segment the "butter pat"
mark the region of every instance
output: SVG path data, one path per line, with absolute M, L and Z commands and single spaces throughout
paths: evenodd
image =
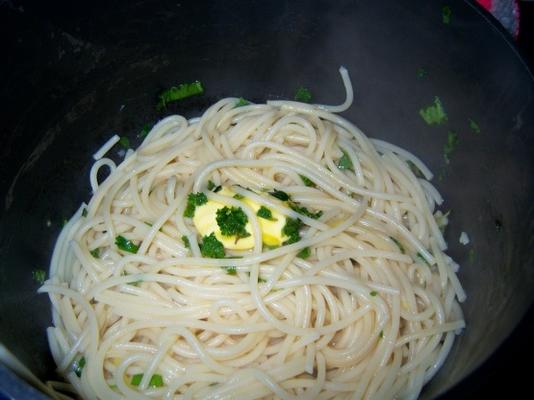
M 223 245 L 226 249 L 233 250 L 247 250 L 254 247 L 255 240 L 249 220 L 245 227 L 250 236 L 236 240 L 236 236 L 226 236 L 222 235 L 216 220 L 217 214 L 217 210 L 224 208 L 225 204 L 211 200 L 209 200 L 206 204 L 196 207 L 193 222 L 197 230 L 201 236 L 210 235 L 213 231 L 216 237 Z M 286 223 L 286 217 L 272 209 L 272 220 L 268 220 L 263 218 L 258 217 L 262 237 L 261 239 L 264 244 L 270 246 L 279 246 L 289 238 L 281 233 Z M 255 213 L 260 209 L 261 205 L 248 198 L 240 200 L 253 210 Z M 228 197 L 232 197 L 236 194 L 227 187 L 223 187 L 217 194 Z

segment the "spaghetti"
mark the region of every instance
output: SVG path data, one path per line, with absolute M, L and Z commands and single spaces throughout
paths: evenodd
M 392 144 L 367 138 L 355 125 L 333 113 L 347 109 L 352 101 L 352 88 L 345 68 L 341 70 L 348 97 L 342 106 L 326 106 L 280 101 L 236 107 L 237 98 L 222 99 L 193 121 L 174 115 L 157 122 L 140 147 L 117 165 L 98 150 L 91 174 L 92 197 L 87 205 L 83 204 L 62 230 L 53 252 L 49 279 L 39 290 L 49 294 L 53 307 L 53 326 L 47 329 L 50 348 L 59 369 L 82 397 L 97 399 L 272 399 L 360 399 L 417 398 L 421 390 L 443 364 L 456 336 L 465 326 L 459 303 L 466 298 L 456 274 L 458 266 L 444 253 L 446 245 L 434 214 L 442 199 L 429 180 L 433 176 L 418 158 Z M 250 227 L 253 246 L 245 250 L 225 249 L 225 258 L 203 257 L 203 238 L 184 212 L 190 193 L 204 193 L 208 202 L 241 209 Z M 287 221 L 300 221 L 298 237 L 274 248 L 262 244 L 262 224 L 250 203 L 266 208 Z M 208 181 L 236 193 L 231 197 L 208 189 Z M 111 170 L 104 182 L 97 182 L 97 171 L 104 165 Z M 284 201 L 267 193 L 274 190 L 285 193 L 291 201 Z M 418 178 L 409 166 L 417 168 L 426 178 Z

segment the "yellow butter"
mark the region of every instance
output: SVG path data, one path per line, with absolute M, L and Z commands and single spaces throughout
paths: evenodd
M 216 237 L 223 245 L 226 249 L 233 250 L 247 250 L 254 247 L 255 239 L 252 232 L 250 221 L 246 224 L 245 229 L 251 236 L 237 240 L 235 236 L 223 236 L 220 231 L 216 219 L 217 210 L 225 207 L 225 204 L 210 200 L 206 204 L 196 207 L 195 214 L 193 218 L 193 222 L 197 230 L 201 236 L 209 235 L 214 232 Z M 271 209 L 273 220 L 267 220 L 263 218 L 258 218 L 262 235 L 262 242 L 269 246 L 279 246 L 289 238 L 281 233 L 286 221 L 286 217 Z M 257 203 L 248 198 L 241 200 L 255 212 L 259 210 L 261 206 Z M 228 197 L 232 197 L 236 194 L 227 187 L 223 187 L 217 194 Z

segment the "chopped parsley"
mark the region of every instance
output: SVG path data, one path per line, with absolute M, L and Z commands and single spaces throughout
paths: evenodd
M 216 221 L 223 236 L 236 236 L 236 240 L 250 236 L 250 233 L 247 232 L 245 228 L 248 221 L 248 218 L 241 207 L 226 207 L 218 209 L 216 213 Z
M 313 219 L 317 219 L 321 217 L 323 213 L 322 211 L 318 211 L 314 213 L 310 211 L 305 207 L 301 206 L 297 203 L 292 201 L 288 204 L 290 208 L 298 213 L 306 216 Z
M 481 131 L 479 126 L 473 119 L 469 118 L 468 120 L 469 122 L 469 126 L 472 131 L 476 134 L 479 134 Z
M 184 246 L 188 249 L 192 248 L 191 247 L 189 239 L 186 235 L 182 235 L 181 239 L 184 244 Z
M 134 244 L 132 241 L 120 235 L 116 237 L 115 242 L 115 243 L 119 249 L 128 252 L 136 254 L 140 246 Z
M 416 73 L 418 78 L 423 78 L 428 75 L 428 71 L 425 68 L 421 67 L 417 69 Z
M 194 216 L 195 210 L 197 206 L 200 206 L 208 202 L 207 196 L 203 193 L 201 192 L 197 192 L 199 193 L 189 193 L 187 201 L 187 205 L 184 211 L 184 217 L 188 217 L 191 218 Z
M 402 244 L 395 238 L 390 236 L 389 238 L 394 242 L 401 252 L 403 254 L 405 254 L 405 250 Z
M 225 253 L 223 244 L 218 240 L 213 232 L 208 236 L 204 236 L 203 239 L 202 244 L 200 247 L 201 253 L 203 257 L 212 258 L 225 258 Z
M 442 22 L 445 24 L 450 24 L 451 17 L 452 15 L 452 11 L 450 7 L 451 6 L 445 5 L 442 8 Z
M 277 221 L 277 219 L 275 218 L 273 218 L 272 213 L 270 209 L 262 205 L 258 210 L 257 212 L 257 216 L 264 219 L 272 221 Z
M 237 270 L 235 266 L 223 266 L 222 269 L 225 270 L 228 275 L 235 275 L 237 274 Z
M 73 371 L 76 375 L 76 376 L 80 378 L 82 374 L 82 372 L 86 364 L 86 360 L 84 356 L 82 356 L 79 360 L 74 362 L 72 367 Z
M 379 334 L 379 339 L 382 339 L 384 337 L 384 333 L 382 329 Z
M 199 95 L 203 93 L 204 89 L 202 85 L 199 81 L 195 81 L 195 82 L 187 84 L 180 84 L 179 86 L 168 89 L 161 93 L 159 97 L 159 101 L 157 106 L 157 110 L 160 111 L 166 108 L 167 104 L 173 102 L 181 100 L 195 95 Z
M 41 285 L 43 285 L 46 279 L 46 271 L 39 269 L 32 271 L 32 276 L 33 280 Z
M 315 183 L 307 177 L 303 175 L 299 175 L 299 176 L 303 182 L 305 186 L 310 187 L 316 187 Z
M 220 192 L 218 191 L 222 190 L 222 186 L 220 185 L 215 185 L 215 183 L 213 181 L 209 180 L 207 186 L 208 190 L 212 191 L 215 193 Z
M 298 252 L 296 256 L 300 258 L 304 259 L 308 258 L 311 254 L 311 251 L 309 247 L 305 247 Z
M 297 101 L 305 103 L 310 103 L 312 97 L 311 93 L 308 89 L 301 86 L 297 90 L 295 94 L 294 99 Z
M 459 139 L 457 134 L 453 131 L 448 131 L 447 139 L 447 143 L 444 145 L 443 152 L 444 158 L 446 163 L 449 164 L 450 162 L 450 158 L 452 154 L 459 142 Z
M 243 195 L 239 194 L 235 194 L 233 197 L 234 199 L 241 200 L 245 198 Z
M 343 155 L 339 160 L 337 165 L 338 169 L 343 170 L 349 170 L 354 171 L 354 167 L 352 161 L 349 156 L 346 152 L 345 150 L 342 150 Z
M 142 128 L 137 137 L 142 138 L 146 137 L 150 131 L 150 129 L 151 129 L 149 124 L 145 124 Z
M 128 137 L 122 136 L 124 137 L 120 137 L 119 143 L 123 148 L 128 149 L 130 148 L 130 142 Z
M 377 295 L 378 293 L 375 291 L 371 291 L 370 294 L 370 296 L 374 296 L 373 297 Z
M 81 212 L 82 217 L 87 217 L 88 213 L 87 209 L 84 207 L 82 210 L 82 214 Z
M 447 115 L 443 107 L 440 99 L 436 96 L 434 99 L 434 104 L 419 110 L 419 114 L 428 125 L 432 125 L 436 124 L 438 125 L 447 122 Z
M 91 249 L 90 253 L 93 257 L 98 259 L 99 257 L 100 259 L 100 249 L 98 248 L 96 248 L 92 250 Z
M 153 374 L 149 382 L 149 387 L 162 387 L 164 384 L 163 378 L 162 376 L 158 374 Z M 131 385 L 135 386 L 139 386 L 143 378 L 143 374 L 135 374 L 134 376 L 133 374 L 131 381 Z
M 301 219 L 294 219 L 288 217 L 284 226 L 281 233 L 289 238 L 282 244 L 285 245 L 295 243 L 301 239 L 300 234 L 300 230 L 303 225 Z
M 269 192 L 270 195 L 282 201 L 288 201 L 292 198 L 287 194 L 288 193 L 275 189 L 271 192 Z
M 245 106 L 250 104 L 251 103 L 242 97 L 240 97 L 236 103 L 235 106 L 236 108 L 239 107 Z

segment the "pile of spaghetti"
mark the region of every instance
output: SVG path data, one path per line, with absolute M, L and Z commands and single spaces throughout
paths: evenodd
M 113 142 L 98 152 L 91 174 L 92 198 L 83 204 L 62 230 L 51 260 L 50 277 L 39 290 L 49 294 L 53 307 L 53 326 L 47 329 L 50 347 L 58 368 L 82 397 L 104 399 L 248 399 L 417 398 L 424 384 L 437 372 L 465 324 L 459 304 L 466 298 L 457 277 L 458 265 L 444 253 L 446 246 L 441 230 L 447 219 L 437 208 L 443 199 L 429 181 L 433 175 L 417 157 L 394 145 L 366 137 L 356 126 L 336 114 L 352 103 L 352 90 L 347 72 L 341 68 L 348 99 L 339 107 L 283 101 L 244 105 L 235 98 L 222 99 L 193 120 L 171 115 L 156 124 L 137 151 L 129 151 L 120 165 L 103 156 Z M 102 166 L 111 171 L 101 183 L 96 178 Z

